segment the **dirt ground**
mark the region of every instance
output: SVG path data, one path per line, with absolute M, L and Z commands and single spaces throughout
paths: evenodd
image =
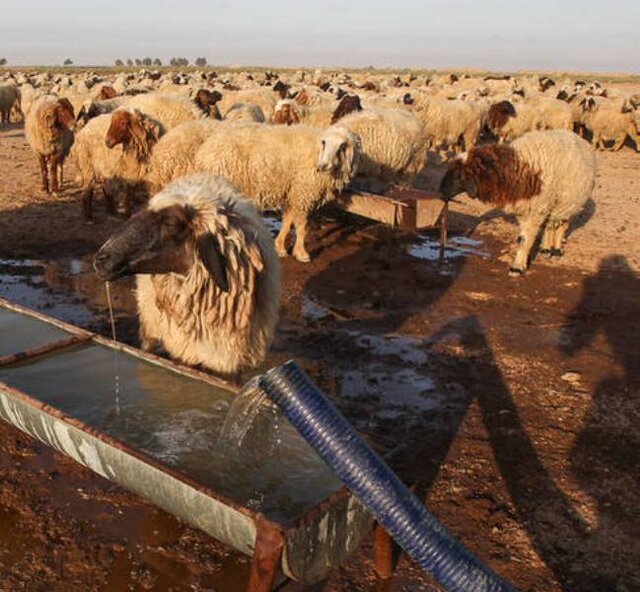
M 465 201 L 454 204 L 450 227 L 454 237 L 470 232 L 482 214 L 468 252 L 456 251 L 444 266 L 422 257 L 429 244 L 350 217 L 329 212 L 316 218 L 311 235 L 312 264 L 284 260 L 283 313 L 268 365 L 296 357 L 357 427 L 390 456 L 388 460 L 445 525 L 481 558 L 523 592 L 629 592 L 640 589 L 640 293 L 640 155 L 626 146 L 620 153 L 598 153 L 599 170 L 594 198 L 573 224 L 564 259 L 537 258 L 524 278 L 507 277 L 509 251 L 515 234 L 514 221 Z M 0 427 L 0 591 L 73 590 L 241 591 L 248 573 L 249 560 L 44 446 L 4 423 Z M 58 198 L 40 193 L 36 162 L 25 143 L 20 125 L 0 132 L 0 294 L 107 334 L 104 288 L 90 270 L 90 255 L 121 222 L 107 219 L 99 201 L 95 226 L 84 225 L 70 165 L 66 192 Z M 393 580 L 385 585 L 374 580 L 369 540 L 356 556 L 311 590 L 413 592 L 439 589 L 403 555 Z M 137 345 L 137 331 L 130 281 L 116 284 L 118 338 Z M 436 185 L 442 169 L 431 167 L 424 184 Z

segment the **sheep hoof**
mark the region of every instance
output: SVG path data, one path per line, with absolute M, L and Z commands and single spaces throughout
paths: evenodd
M 559 249 L 555 248 L 550 251 L 550 256 L 553 257 L 559 258 L 563 256 L 564 255 L 564 251 L 563 249 Z
M 540 249 L 539 252 L 542 255 L 546 255 L 550 257 L 552 256 L 552 250 L 548 248 L 543 248 L 545 249 Z
M 84 221 L 86 225 L 93 226 L 94 224 L 94 220 L 92 219 L 85 219 Z
M 300 262 L 305 263 L 307 263 L 311 261 L 309 254 L 305 252 L 305 253 L 300 254 L 296 253 L 294 253 L 294 257 Z
M 522 269 L 517 268 L 513 267 L 512 266 L 509 270 L 509 276 L 512 277 L 516 277 L 521 276 L 526 272 Z
M 287 257 L 288 255 L 288 253 L 286 249 L 284 249 L 276 248 L 277 255 L 281 258 Z

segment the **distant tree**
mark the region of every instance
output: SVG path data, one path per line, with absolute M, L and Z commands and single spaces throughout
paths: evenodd
M 171 66 L 188 66 L 189 64 L 189 60 L 185 58 L 179 58 L 173 57 L 175 58 L 171 58 L 170 63 Z
M 130 67 L 134 65 L 132 59 L 127 59 L 127 65 Z
M 204 57 L 199 57 L 195 60 L 195 64 L 200 67 L 203 67 L 207 65 L 207 59 Z
M 64 60 L 63 65 L 68 66 L 73 65 L 73 61 L 69 58 L 68 58 Z
M 0 66 L 5 66 L 7 64 L 7 60 L 5 58 L 1 58 L 0 61 Z
M 120 59 L 117 59 L 115 62 L 115 66 L 119 67 L 123 67 L 124 66 L 124 62 Z
M 153 62 L 154 65 L 157 66 L 162 66 L 162 62 L 159 58 L 155 58 Z
M 140 58 L 136 58 L 135 61 L 136 66 L 141 66 L 142 64 L 142 60 Z
M 154 63 L 153 62 L 152 58 L 149 57 L 145 57 L 142 61 L 143 65 L 148 66 L 150 66 Z

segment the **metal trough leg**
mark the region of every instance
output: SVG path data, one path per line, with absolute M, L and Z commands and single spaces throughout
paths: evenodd
M 257 533 L 255 546 L 251 566 L 251 570 L 246 592 L 270 592 L 274 584 L 277 572 L 281 562 L 282 553 L 284 545 L 284 537 L 281 530 L 266 522 L 260 522 L 257 526 Z
M 384 527 L 377 523 L 374 529 L 374 570 L 379 579 L 385 580 L 390 579 L 393 574 L 393 540 Z

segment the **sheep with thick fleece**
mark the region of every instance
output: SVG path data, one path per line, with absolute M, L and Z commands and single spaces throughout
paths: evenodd
M 134 216 L 102 246 L 95 258 L 94 267 L 103 279 L 111 281 L 123 276 L 136 274 L 137 298 L 142 349 L 149 350 L 160 344 L 171 357 L 189 365 L 200 366 L 227 377 L 237 378 L 242 371 L 255 367 L 264 361 L 277 324 L 280 294 L 280 267 L 271 236 L 251 202 L 226 180 L 212 175 L 201 174 L 180 178 L 153 197 L 146 208 Z
M 470 197 L 515 214 L 520 228 L 517 243 L 517 249 L 510 270 L 511 275 L 523 274 L 528 265 L 530 252 L 539 231 L 544 227 L 540 249 L 555 255 L 562 255 L 564 237 L 570 217 L 581 209 L 591 196 L 594 185 L 596 166 L 594 153 L 589 144 L 572 132 L 564 130 L 531 131 L 509 145 L 494 144 L 476 147 L 451 163 L 441 183 L 440 190 L 444 199 L 448 200 L 465 191 Z
M 573 130 L 573 120 L 572 111 L 569 105 L 563 101 L 549 98 L 541 98 L 528 102 L 532 107 L 537 110 L 539 120 L 538 125 L 538 129 L 558 129 Z
M 263 123 L 266 121 L 265 116 L 260 106 L 253 103 L 234 103 L 224 114 L 224 119 L 228 121 L 245 122 L 252 122 Z
M 382 180 L 395 181 L 416 175 L 422 171 L 426 163 L 428 140 L 421 123 L 415 115 L 402 109 L 367 109 L 352 113 L 342 118 L 334 125 L 346 128 L 360 138 L 361 159 L 358 169 L 358 175 L 364 177 L 374 177 Z
M 163 131 L 167 131 L 187 121 L 200 119 L 204 118 L 204 113 L 196 104 L 193 100 L 186 96 L 157 93 L 149 93 L 132 96 L 122 104 L 121 109 L 133 110 L 136 109 L 158 121 L 164 127 Z
M 486 124 L 490 131 L 497 137 L 499 142 L 508 142 L 520 137 L 529 131 L 538 130 L 540 123 L 540 114 L 534 106 L 526 103 L 518 103 L 517 107 L 508 100 L 503 100 L 491 105 L 487 114 L 486 120 Z
M 411 104 L 412 110 L 422 123 L 429 142 L 429 147 L 434 149 L 449 148 L 457 152 L 462 150 L 462 142 L 467 150 L 476 144 L 480 129 L 480 117 L 478 111 L 466 101 L 460 100 L 450 100 L 432 97 L 422 94 L 416 94 Z
M 25 120 L 25 137 L 29 145 L 38 158 L 41 172 L 43 190 L 48 193 L 56 193 L 63 187 L 63 164 L 75 139 L 72 130 L 75 124 L 75 120 L 73 108 L 67 99 L 50 95 L 46 95 L 36 101 L 31 107 Z
M 620 150 L 624 144 L 627 136 L 634 140 L 637 152 L 640 152 L 640 136 L 633 115 L 634 109 L 627 101 L 623 102 L 606 99 L 597 99 L 592 96 L 588 96 L 581 103 L 584 113 L 583 124 L 592 134 L 592 142 L 597 149 L 605 150 L 605 142 L 614 141 L 609 149 L 615 151 Z
M 355 175 L 360 152 L 359 138 L 344 127 L 337 125 L 324 130 L 303 125 L 291 126 L 268 126 L 248 123 L 222 126 L 204 142 L 196 154 L 195 162 L 196 170 L 213 173 L 227 178 L 263 209 L 273 208 L 283 210 L 282 227 L 275 241 L 278 255 L 286 255 L 285 243 L 292 225 L 297 229 L 293 254 L 298 261 L 307 262 L 311 259 L 305 247 L 307 218 L 310 212 L 339 194 Z
M 21 95 L 20 90 L 15 84 L 0 84 L 0 124 L 9 123 L 12 110 L 19 108 Z

